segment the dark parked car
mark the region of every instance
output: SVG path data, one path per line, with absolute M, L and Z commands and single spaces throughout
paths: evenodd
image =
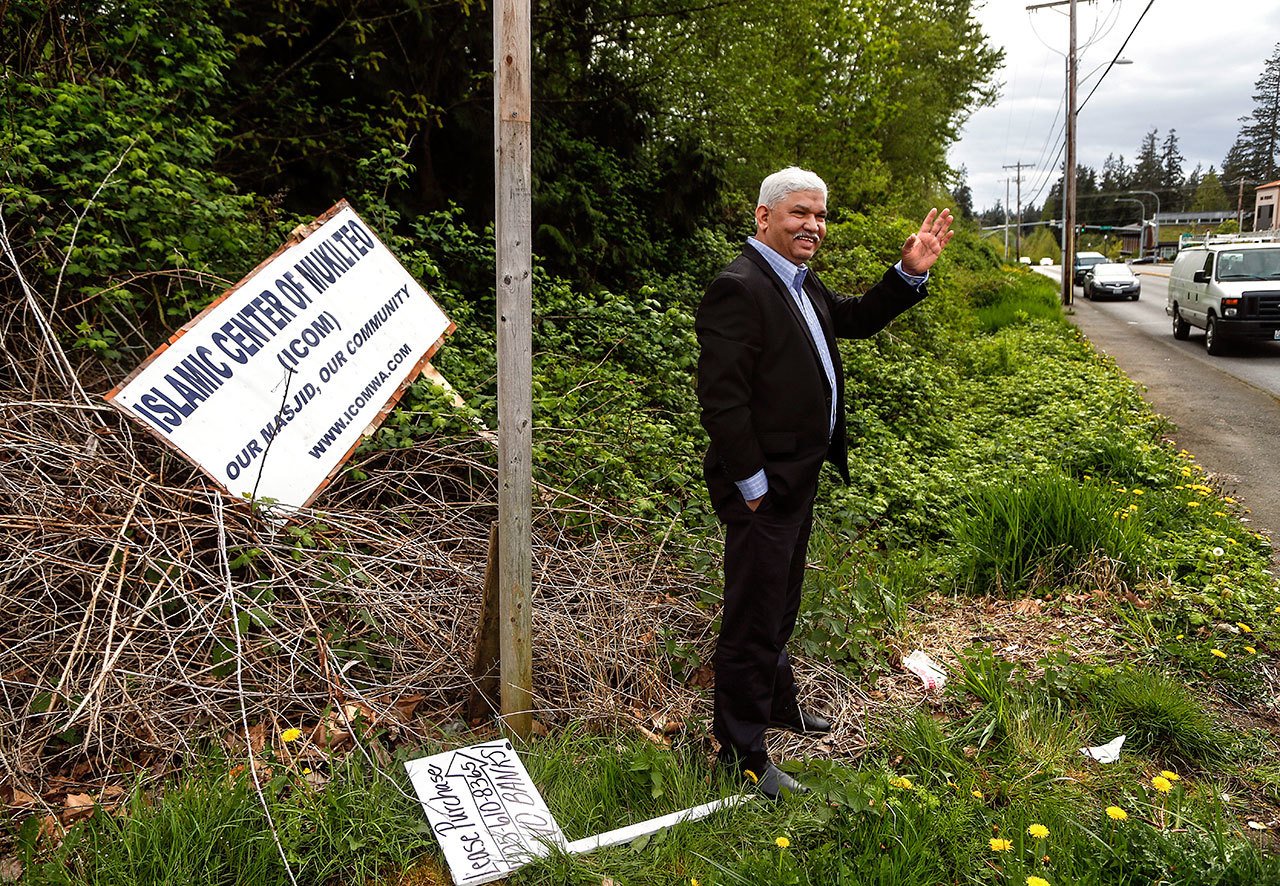
M 1140 282 L 1127 265 L 1116 263 L 1101 263 L 1095 265 L 1086 272 L 1083 285 L 1085 298 L 1093 299 L 1104 297 L 1125 298 L 1138 301 L 1140 293 Z
M 1086 272 L 1095 265 L 1107 262 L 1107 258 L 1098 252 L 1078 252 L 1073 258 L 1073 283 L 1077 285 L 1083 284 Z

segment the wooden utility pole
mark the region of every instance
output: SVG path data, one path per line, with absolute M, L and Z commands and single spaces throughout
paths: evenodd
M 1006 176 L 1006 198 L 1004 204 L 1004 261 L 1007 262 L 1009 254 L 1009 212 L 1008 208 L 1009 198 L 1009 180 Z
M 1064 193 L 1064 214 L 1062 263 L 1062 304 L 1069 307 L 1073 302 L 1073 270 L 1075 249 L 1076 184 L 1077 62 L 1076 0 L 1069 0 L 1069 50 L 1067 61 L 1066 161 Z
M 1004 169 L 1016 169 L 1016 186 L 1017 202 L 1016 223 L 1017 225 L 1015 237 L 1015 254 L 1017 259 L 1021 260 L 1021 231 L 1022 225 L 1020 187 L 1021 183 L 1021 169 L 1025 167 L 1029 168 L 1031 164 L 1023 164 L 1019 160 L 1016 164 L 1003 166 Z M 1006 188 L 1006 203 L 1008 199 L 1008 188 Z
M 532 434 L 531 353 L 531 99 L 530 0 L 497 0 L 494 9 L 497 351 L 498 367 L 498 447 L 500 651 L 500 705 L 505 727 L 517 737 L 527 738 L 532 730 L 531 577 Z
M 1065 125 L 1066 157 L 1064 175 L 1062 254 L 1062 288 L 1061 303 L 1065 306 L 1071 306 L 1073 299 L 1073 279 L 1072 268 L 1075 251 L 1076 183 L 1077 65 L 1077 0 L 1051 0 L 1027 6 L 1027 11 L 1065 5 L 1069 6 L 1069 48 L 1066 60 L 1067 100 L 1067 111 Z

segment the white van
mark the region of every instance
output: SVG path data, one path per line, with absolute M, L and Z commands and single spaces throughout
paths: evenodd
M 1201 244 L 1192 244 L 1178 252 L 1170 272 L 1166 313 L 1171 317 L 1174 338 L 1187 340 L 1192 326 L 1205 330 L 1207 353 L 1220 356 L 1227 341 L 1236 338 L 1280 340 L 1280 231 L 1254 234 L 1211 236 Z

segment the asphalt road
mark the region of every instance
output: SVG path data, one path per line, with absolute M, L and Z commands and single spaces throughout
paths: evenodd
M 1251 510 L 1252 525 L 1280 539 L 1280 342 L 1236 343 L 1225 357 L 1209 357 L 1205 351 L 1203 332 L 1194 329 L 1188 341 L 1177 341 L 1172 337 L 1171 319 L 1163 312 L 1167 296 L 1167 268 L 1140 269 L 1142 291 L 1139 301 L 1089 301 L 1076 286 L 1070 318 L 1100 352 L 1110 355 L 1129 378 L 1143 387 L 1145 399 L 1176 426 L 1175 441 L 1221 482 L 1226 491 Z M 1060 281 L 1059 267 L 1036 267 L 1037 271 Z

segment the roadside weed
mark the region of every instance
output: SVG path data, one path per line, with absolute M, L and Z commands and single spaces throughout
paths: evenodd
M 1193 695 L 1184 682 L 1156 671 L 1124 669 L 1113 673 L 1096 684 L 1097 706 L 1100 718 L 1111 726 L 1111 731 L 1128 735 L 1128 744 L 1136 750 L 1153 752 L 1164 757 L 1203 765 L 1223 760 L 1231 751 L 1230 739 L 1201 702 Z

